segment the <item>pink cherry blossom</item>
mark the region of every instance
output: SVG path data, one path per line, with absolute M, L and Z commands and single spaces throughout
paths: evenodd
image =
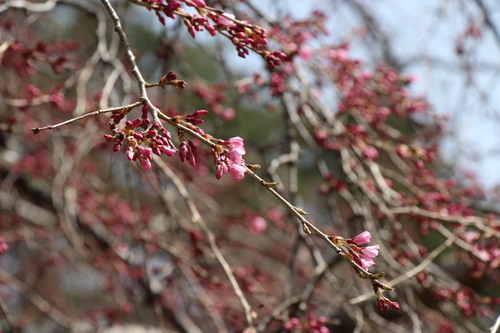
M 352 242 L 357 245 L 362 245 L 370 242 L 371 240 L 371 234 L 367 231 L 363 231 L 363 232 L 356 236 L 352 239 Z
M 0 237 L 0 255 L 7 251 L 8 251 L 9 247 L 7 243 L 6 243 L 4 238 L 2 237 Z
M 233 178 L 238 181 L 243 179 L 244 175 L 247 170 L 244 164 L 245 162 L 242 156 L 245 154 L 244 142 L 241 137 L 234 137 L 222 143 L 229 148 L 229 152 L 226 150 L 222 149 L 219 151 L 214 150 L 213 152 L 215 167 L 215 175 L 217 179 L 221 178 L 224 173 L 230 172 Z
M 251 219 L 250 224 L 250 229 L 255 233 L 259 234 L 266 230 L 267 226 L 267 223 L 265 219 L 260 216 L 255 216 Z
M 235 163 L 240 164 L 244 163 L 244 161 L 242 157 L 246 152 L 244 146 L 244 141 L 241 137 L 237 136 L 239 137 L 234 137 L 226 141 L 226 146 L 230 149 L 229 154 L 229 158 Z
M 231 174 L 234 180 L 239 181 L 243 179 L 244 177 L 245 172 L 247 171 L 245 167 L 241 165 L 233 163 L 230 163 L 228 167 Z
M 362 148 L 363 152 L 363 155 L 368 159 L 373 160 L 377 158 L 379 154 L 376 148 L 375 148 L 371 146 L 366 146 Z
M 362 268 L 365 269 L 375 264 L 373 258 L 377 256 L 379 252 L 378 250 L 380 249 L 380 245 L 371 245 L 373 246 L 369 246 L 362 248 L 360 248 L 361 252 L 360 253 L 360 259 Z

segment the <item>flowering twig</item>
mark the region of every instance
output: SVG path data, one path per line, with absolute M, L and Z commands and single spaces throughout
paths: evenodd
M 170 117 L 153 105 L 147 94 L 147 88 L 158 86 L 172 85 L 182 89 L 186 83 L 176 80 L 176 75 L 169 73 L 156 84 L 148 84 L 143 77 L 138 67 L 126 35 L 121 25 L 118 15 L 108 0 L 101 0 L 112 19 L 117 33 L 124 48 L 127 58 L 131 65 L 133 75 L 137 82 L 140 94 L 139 101 L 123 107 L 117 107 L 92 112 L 55 125 L 32 129 L 34 133 L 47 129 L 53 129 L 87 117 L 104 113 L 112 112 L 110 127 L 114 135 L 106 135 L 106 140 L 115 142 L 113 150 L 118 151 L 124 142 L 128 143 L 127 154 L 127 159 L 132 160 L 140 159 L 142 167 L 147 170 L 151 169 L 152 152 L 160 156 L 162 152 L 171 157 L 177 150 L 172 144 L 170 135 L 160 122 L 163 120 L 178 130 L 181 144 L 178 150 L 181 161 L 185 159 L 191 164 L 195 164 L 196 149 L 185 135 L 196 138 L 211 149 L 214 157 L 217 178 L 230 171 L 234 179 L 239 180 L 247 173 L 283 204 L 300 222 L 303 230 L 307 234 L 315 234 L 329 245 L 342 258 L 349 262 L 359 276 L 364 279 L 369 279 L 379 302 L 379 309 L 386 310 L 388 306 L 399 308 L 398 304 L 390 301 L 382 295 L 381 290 L 393 290 L 390 286 L 380 282 L 383 273 L 374 274 L 368 271 L 367 267 L 374 264 L 373 258 L 378 254 L 378 245 L 364 247 L 360 246 L 369 242 L 371 236 L 367 232 L 360 234 L 352 239 L 329 235 L 325 233 L 305 218 L 306 212 L 290 203 L 273 188 L 278 184 L 265 181 L 253 171 L 254 166 L 245 163 L 242 157 L 245 152 L 242 139 L 237 137 L 226 141 L 216 139 L 200 130 L 196 125 L 203 122 L 200 118 L 207 113 L 203 110 L 199 110 L 190 115 Z M 142 119 L 127 121 L 124 128 L 120 129 L 117 126 L 127 112 L 142 104 Z M 243 296 L 231 274 L 227 274 L 229 278 L 245 309 L 249 326 L 253 325 L 248 303 Z M 227 273 L 227 264 L 216 248 L 211 248 Z M 147 117 L 148 112 L 152 115 L 152 123 Z M 141 133 L 135 130 L 140 127 L 145 128 Z M 143 142 L 149 144 L 150 148 L 142 146 Z M 199 216 L 195 208 L 192 216 Z M 213 240 L 213 235 L 208 238 Z
M 385 275 L 383 273 L 375 274 L 367 271 L 366 259 L 361 258 L 359 262 L 353 260 L 347 249 L 351 246 L 356 244 L 361 245 L 369 241 L 368 235 L 364 233 L 358 235 L 358 239 L 354 238 L 352 242 L 348 245 L 344 242 L 342 237 L 331 236 L 325 233 L 306 219 L 304 217 L 305 212 L 299 208 L 295 207 L 259 176 L 247 165 L 247 173 L 256 180 L 269 192 L 275 197 L 285 206 L 289 209 L 292 213 L 301 223 L 303 230 L 307 234 L 315 234 L 328 244 L 342 258 L 349 262 L 361 278 L 370 280 L 377 296 L 381 297 L 379 289 L 388 290 L 394 290 L 389 285 L 382 283 L 379 279 Z M 370 260 L 377 254 L 368 252 Z M 396 302 L 393 307 L 399 307 Z
M 139 86 L 140 98 L 137 102 L 121 107 L 116 107 L 92 112 L 55 125 L 32 129 L 35 134 L 46 129 L 53 129 L 87 117 L 112 112 L 110 126 L 115 135 L 105 135 L 107 140 L 116 142 L 114 147 L 115 151 L 119 150 L 122 144 L 126 140 L 129 146 L 126 157 L 130 160 L 140 159 L 142 167 L 147 170 L 151 169 L 152 151 L 159 156 L 162 152 L 171 157 L 178 150 L 172 146 L 170 135 L 160 123 L 160 119 L 175 127 L 181 135 L 188 135 L 196 138 L 211 149 L 216 163 L 216 177 L 220 178 L 222 174 L 230 171 L 236 180 L 241 180 L 246 172 L 283 204 L 301 223 L 303 231 L 307 234 L 315 234 L 328 244 L 342 258 L 349 262 L 359 276 L 364 279 L 369 279 L 383 309 L 388 304 L 396 308 L 397 303 L 391 303 L 381 294 L 381 290 L 393 290 L 389 286 L 381 282 L 382 273 L 375 274 L 368 271 L 367 267 L 374 264 L 373 258 L 378 254 L 378 245 L 364 247 L 360 247 L 368 242 L 370 238 L 369 234 L 363 233 L 352 239 L 328 235 L 302 216 L 307 213 L 291 204 L 273 188 L 276 184 L 265 181 L 253 171 L 254 167 L 245 163 L 242 157 L 245 152 L 242 139 L 234 138 L 227 141 L 218 140 L 198 129 L 197 124 L 204 122 L 200 119 L 207 111 L 200 110 L 188 116 L 178 117 L 169 117 L 150 102 L 146 89 L 157 86 L 172 85 L 183 89 L 185 82 L 177 80 L 175 73 L 170 72 L 156 84 L 148 84 L 144 79 L 138 67 L 117 13 L 111 5 L 108 0 L 101 0 L 111 16 L 120 39 L 132 68 L 132 72 Z M 179 156 L 194 165 L 195 147 L 191 146 L 189 139 L 182 139 L 179 151 Z M 143 117 L 134 121 L 127 121 L 126 126 L 121 130 L 116 127 L 127 112 L 142 104 Z M 251 317 L 249 313 L 249 306 L 242 296 L 233 278 L 228 274 L 229 278 L 241 300 L 247 314 L 247 319 L 251 326 Z M 212 249 L 223 266 L 225 261 L 217 253 L 217 249 Z M 147 121 L 147 113 L 151 113 L 154 122 Z M 138 127 L 146 128 L 143 132 L 135 132 Z M 148 142 L 151 148 L 143 147 L 142 143 Z

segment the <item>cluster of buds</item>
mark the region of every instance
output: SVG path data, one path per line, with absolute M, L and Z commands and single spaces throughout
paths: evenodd
M 192 15 L 186 12 L 182 18 L 183 22 L 186 26 L 190 35 L 194 38 L 197 31 L 201 31 L 206 30 L 213 36 L 217 35 L 217 31 L 212 24 L 210 24 L 206 17 L 202 16 L 198 14 Z
M 326 325 L 328 320 L 323 316 L 317 317 L 313 314 L 310 314 L 307 321 L 302 322 L 296 317 L 292 317 L 288 321 L 284 323 L 283 327 L 286 332 L 293 332 L 314 333 L 330 333 L 330 329 Z
M 160 156 L 164 154 L 168 156 L 172 156 L 177 152 L 171 141 L 171 136 L 169 132 L 158 123 L 151 123 L 150 119 L 145 117 L 148 107 L 144 103 L 143 110 L 143 118 L 138 118 L 132 121 L 126 121 L 125 126 L 120 129 L 117 126 L 118 122 L 124 117 L 123 111 L 115 111 L 112 116 L 110 122 L 110 128 L 114 135 L 106 134 L 103 137 L 109 142 L 114 142 L 113 151 L 118 152 L 125 142 L 128 146 L 126 150 L 127 159 L 133 161 L 139 160 L 142 168 L 147 171 L 151 169 L 152 154 Z M 144 130 L 136 130 L 141 128 Z
M 195 157 L 197 156 L 198 152 L 198 147 L 186 136 L 184 132 L 180 131 L 179 132 L 179 136 L 181 140 L 179 148 L 179 156 L 182 162 L 187 161 L 190 165 L 195 166 L 196 166 L 196 161 Z
M 371 235 L 368 231 L 364 231 L 353 238 L 345 239 L 339 236 L 329 236 L 330 240 L 343 250 L 346 255 L 364 269 L 367 270 L 371 266 L 375 264 L 374 259 L 378 254 L 378 250 L 380 249 L 380 245 L 376 245 L 366 246 L 362 247 L 361 245 L 368 244 L 371 240 Z
M 172 156 L 176 154 L 177 150 L 173 144 L 171 134 L 159 123 L 152 123 L 148 117 L 149 107 L 145 102 L 142 108 L 142 117 L 131 121 L 126 121 L 124 128 L 119 128 L 118 124 L 125 118 L 126 110 L 113 111 L 110 121 L 110 129 L 113 135 L 107 134 L 103 137 L 109 142 L 114 142 L 113 151 L 118 152 L 125 143 L 127 147 L 126 154 L 128 160 L 134 161 L 138 160 L 144 170 L 151 170 L 152 154 Z M 235 137 L 228 140 L 217 140 L 210 137 L 218 143 L 212 149 L 215 165 L 215 174 L 217 179 L 221 178 L 223 174 L 230 173 L 236 181 L 242 180 L 247 169 L 243 157 L 245 153 L 243 138 Z M 187 161 L 191 166 L 196 166 L 196 156 L 198 156 L 198 147 L 189 137 L 186 130 L 178 129 L 178 135 L 180 143 L 178 151 L 181 162 Z M 208 114 L 208 110 L 198 110 L 187 115 L 177 115 L 172 118 L 174 122 L 181 124 L 205 137 L 205 134 L 202 129 L 197 126 L 205 122 L 201 118 Z
M 266 31 L 258 25 L 254 25 L 245 20 L 237 20 L 234 15 L 206 6 L 205 0 L 141 0 L 149 8 L 155 11 L 161 23 L 165 25 L 165 20 L 164 15 L 173 19 L 177 16 L 181 18 L 190 35 L 195 38 L 197 32 L 207 30 L 213 37 L 219 33 L 230 39 L 236 49 L 239 56 L 244 58 L 249 54 L 251 50 L 262 56 L 270 68 L 280 65 L 282 60 L 287 58 L 286 54 L 279 51 L 273 52 L 265 51 L 268 41 Z M 196 8 L 198 13 L 193 14 L 181 8 L 182 2 L 188 6 Z
M 243 179 L 244 175 L 247 170 L 243 156 L 246 152 L 245 151 L 243 139 L 240 137 L 234 137 L 226 141 L 222 141 L 212 149 L 212 154 L 214 158 L 215 170 L 215 175 L 217 179 L 221 178 L 223 174 L 230 172 L 233 178 L 238 181 Z M 228 149 L 224 148 L 225 145 Z
M 175 19 L 174 13 L 181 7 L 182 3 L 176 0 L 141 0 L 142 2 L 151 6 L 150 8 L 154 8 L 157 16 L 162 24 L 165 25 L 165 21 L 162 15 L 163 14 L 172 19 Z
M 287 59 L 287 55 L 284 53 L 280 51 L 271 52 L 267 51 L 263 51 L 265 52 L 262 52 L 262 56 L 267 63 L 270 68 L 272 69 L 276 67 L 281 65 L 281 61 Z
M 171 71 L 168 72 L 168 73 L 164 75 L 156 85 L 162 86 L 169 85 L 173 86 L 176 88 L 180 89 L 184 89 L 187 85 L 186 81 L 181 80 L 177 80 L 178 76 L 175 72 Z
M 400 305 L 396 302 L 392 301 L 383 295 L 381 291 L 377 291 L 376 293 L 377 299 L 377 310 L 380 311 L 387 311 L 391 308 L 395 310 L 399 310 L 400 309 Z

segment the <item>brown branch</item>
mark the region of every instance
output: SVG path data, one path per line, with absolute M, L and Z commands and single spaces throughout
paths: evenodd
M 484 232 L 486 236 L 490 237 L 492 236 L 496 238 L 500 239 L 500 232 L 488 227 L 485 219 L 479 217 L 471 216 L 466 217 L 457 215 L 447 215 L 436 212 L 429 211 L 415 206 L 411 206 L 407 207 L 402 207 L 392 208 L 388 210 L 388 212 L 397 215 L 405 214 L 406 215 L 415 215 L 445 222 L 456 223 L 467 226 L 472 226 Z
M 139 101 L 128 105 L 99 110 L 93 111 L 89 113 L 76 117 L 70 119 L 60 123 L 43 127 L 30 128 L 35 135 L 42 131 L 47 130 L 53 130 L 59 127 L 70 124 L 76 121 L 89 117 L 100 115 L 100 114 L 123 110 L 124 111 L 128 111 L 142 104 L 144 104 Z
M 154 160 L 168 178 L 173 182 L 180 194 L 187 204 L 192 214 L 192 222 L 199 225 L 207 236 L 210 247 L 220 264 L 229 280 L 233 289 L 243 306 L 246 315 L 246 319 L 249 327 L 254 327 L 253 321 L 254 313 L 235 277 L 230 266 L 215 241 L 215 236 L 203 219 L 196 206 L 183 183 L 167 165 L 163 160 L 154 158 Z
M 65 328 L 69 328 L 71 323 L 71 318 L 53 306 L 46 300 L 38 294 L 32 290 L 29 286 L 24 283 L 8 273 L 4 270 L 0 268 L 0 281 L 1 281 L 17 291 L 31 303 L 43 313 L 46 314 L 58 324 Z

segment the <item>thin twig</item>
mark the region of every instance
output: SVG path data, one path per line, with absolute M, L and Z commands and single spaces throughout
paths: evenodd
M 493 236 L 500 239 L 500 232 L 496 231 L 491 228 L 487 227 L 487 221 L 479 217 L 471 216 L 466 217 L 457 215 L 448 215 L 430 211 L 414 206 L 408 206 L 406 207 L 400 207 L 389 209 L 389 212 L 393 214 L 411 214 L 415 215 L 445 222 L 456 223 L 467 226 L 472 226 L 484 232 L 488 236 Z
M 89 117 L 96 116 L 101 114 L 108 113 L 121 110 L 126 111 L 130 110 L 142 104 L 143 103 L 139 101 L 128 105 L 99 110 L 93 111 L 83 115 L 76 117 L 70 119 L 57 124 L 41 127 L 31 128 L 31 129 L 35 135 L 42 131 L 47 130 L 53 130 L 59 127 L 70 124 L 76 121 Z
M 245 311 L 247 323 L 248 323 L 249 327 L 254 327 L 253 320 L 253 311 L 235 277 L 229 264 L 217 245 L 215 240 L 215 236 L 203 219 L 196 206 L 183 183 L 167 165 L 162 159 L 154 158 L 155 162 L 169 179 L 173 182 L 180 194 L 186 202 L 192 214 L 192 222 L 199 225 L 206 234 L 212 251 L 221 265 L 225 273 L 228 278 L 235 293 L 239 299 Z
M 50 304 L 50 303 L 35 292 L 27 285 L 13 276 L 8 273 L 4 270 L 0 268 L 0 281 L 8 285 L 12 288 L 16 290 L 31 303 L 43 313 L 46 314 L 62 327 L 66 328 L 70 328 L 71 319 L 65 314 Z

